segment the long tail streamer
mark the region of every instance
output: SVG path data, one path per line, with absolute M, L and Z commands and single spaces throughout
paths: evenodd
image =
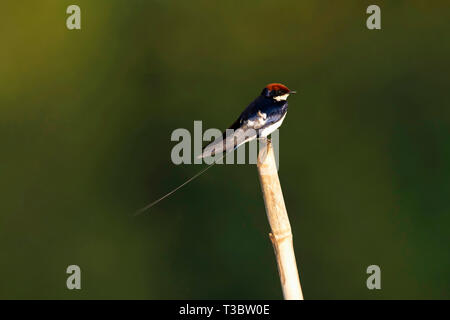
M 211 164 L 210 164 L 205 168 L 183 183 L 162 197 L 158 199 L 144 207 L 138 210 L 134 213 L 134 217 L 135 216 L 139 215 L 148 210 L 155 205 L 161 201 L 174 193 L 186 185 L 200 176 L 212 167 L 220 160 L 224 158 L 229 152 L 234 150 L 230 150 L 230 151 L 226 153 L 221 157 Z

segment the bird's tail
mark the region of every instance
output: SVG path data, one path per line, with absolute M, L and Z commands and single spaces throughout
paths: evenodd
M 136 211 L 134 215 L 136 216 L 148 210 L 155 205 L 161 201 L 174 193 L 186 185 L 200 176 L 208 170 L 215 164 L 222 159 L 229 153 L 235 150 L 240 146 L 245 143 L 257 138 L 256 131 L 252 130 L 248 130 L 238 129 L 231 134 L 227 136 L 225 131 L 222 137 L 217 139 L 205 147 L 200 155 L 197 156 L 198 159 L 216 155 L 222 153 L 223 155 L 214 160 L 214 162 L 210 164 L 192 177 L 162 197 L 156 200 L 144 207 Z
M 232 129 L 233 130 L 229 135 L 227 131 L 225 131 L 222 136 L 211 143 L 204 148 L 201 154 L 197 156 L 197 159 L 213 156 L 217 154 L 225 152 L 228 153 L 235 150 L 240 146 L 256 138 L 258 133 L 255 130 L 244 127 L 236 130 Z
M 161 201 L 174 193 L 186 185 L 200 176 L 212 167 L 220 160 L 226 156 L 230 151 L 229 151 L 213 162 L 199 172 L 171 191 L 160 198 L 156 200 L 142 208 L 138 210 L 134 213 L 134 216 L 140 215 L 142 213 L 148 210 L 155 205 Z M 235 149 L 231 150 L 232 151 Z

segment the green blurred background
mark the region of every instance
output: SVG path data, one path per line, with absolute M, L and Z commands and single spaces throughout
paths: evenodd
M 450 105 L 449 101 L 450 9 L 449 1 L 187 1 L 139 0 L 13 1 L 2 1 L 0 28 L 2 43 L 0 53 L 0 253 L 0 298 L 115 299 L 282 299 L 282 295 L 255 165 L 218 166 L 142 216 L 132 217 L 132 212 L 164 194 L 203 167 L 170 163 L 171 132 L 178 127 L 193 130 L 193 120 L 203 120 L 204 128 L 226 128 L 268 82 L 281 82 L 301 93 L 290 98 L 290 112 L 280 132 L 280 178 L 294 234 L 294 243 L 305 299 L 371 299 L 450 298 L 450 214 Z M 66 7 L 72 3 L 81 6 L 82 31 L 69 31 L 66 27 Z M 82 267 L 82 289 L 70 291 L 66 288 L 66 267 L 72 263 Z M 382 31 L 366 29 L 366 7 L 372 3 L 381 6 Z M 366 289 L 366 267 L 373 264 L 381 266 L 381 290 Z

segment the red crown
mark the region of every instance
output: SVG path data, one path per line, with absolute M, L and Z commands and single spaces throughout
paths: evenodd
M 276 90 L 281 90 L 287 92 L 291 91 L 290 90 L 289 88 L 282 84 L 278 83 L 271 83 L 266 86 L 267 89 L 271 91 Z

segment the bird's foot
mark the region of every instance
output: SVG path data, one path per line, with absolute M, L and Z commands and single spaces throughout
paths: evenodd
M 267 137 L 258 137 L 257 140 L 261 140 L 265 142 L 266 142 L 266 144 L 272 143 L 271 139 Z

